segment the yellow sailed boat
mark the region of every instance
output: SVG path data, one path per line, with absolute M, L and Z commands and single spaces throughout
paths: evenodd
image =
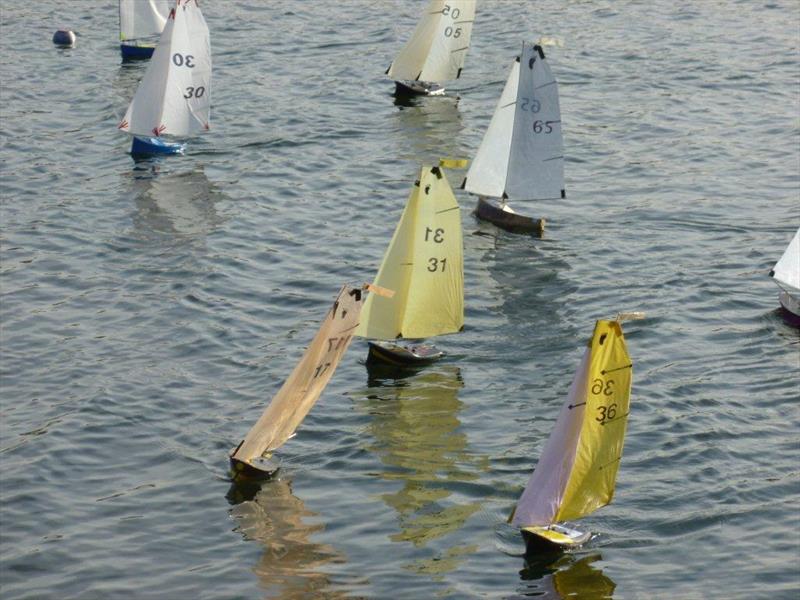
M 368 361 L 377 361 L 404 366 L 423 365 L 437 360 L 445 354 L 429 344 L 413 342 L 403 346 L 395 340 L 416 340 L 461 331 L 464 319 L 463 254 L 461 215 L 459 207 L 442 167 L 465 167 L 465 161 L 441 160 L 439 166 L 422 166 L 418 179 L 413 186 L 406 205 L 375 279 L 375 286 L 394 291 L 393 295 L 370 294 L 365 302 L 360 323 L 354 334 L 371 339 Z
M 314 405 L 329 381 L 351 341 L 354 330 L 358 324 L 364 296 L 362 289 L 344 286 L 337 297 L 303 356 L 258 420 L 239 444 L 230 454 L 230 465 L 234 480 L 256 479 L 270 476 L 278 469 L 277 464 L 271 460 L 273 452 L 290 438 Z
M 635 314 L 621 315 L 615 321 L 605 320 L 597 321 L 593 334 L 572 382 L 569 392 L 539 461 L 509 521 L 521 530 L 528 552 L 576 547 L 588 541 L 592 533 L 578 531 L 562 523 L 584 517 L 612 501 L 617 472 L 621 458 L 629 409 L 632 372 L 632 363 L 627 351 L 620 321 L 626 318 L 641 318 Z

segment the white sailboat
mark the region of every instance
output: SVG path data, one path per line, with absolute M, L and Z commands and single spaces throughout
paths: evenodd
M 183 151 L 184 144 L 165 141 L 163 136 L 186 137 L 209 130 L 209 122 L 212 68 L 208 27 L 196 0 L 176 0 L 174 8 L 170 11 L 158 45 L 122 121 L 117 128 L 134 136 L 131 151 L 133 155 L 175 154 Z
M 418 365 L 430 363 L 445 355 L 431 344 L 413 343 L 404 346 L 392 340 L 425 338 L 461 331 L 464 322 L 463 249 L 460 209 L 441 165 L 457 165 L 458 161 L 442 161 L 438 167 L 423 166 L 418 180 L 414 183 L 406 205 L 375 279 L 375 285 L 395 291 L 392 297 L 372 295 L 367 299 L 356 335 L 370 339 L 369 359 L 400 365 Z
M 632 368 L 620 323 L 624 318 L 641 318 L 641 314 L 619 315 L 616 321 L 598 320 L 551 435 L 545 445 L 540 459 L 509 521 L 521 529 L 529 552 L 575 547 L 588 541 L 591 532 L 581 532 L 567 526 L 562 522 L 581 518 L 609 503 L 613 496 L 617 472 L 621 458 L 629 408 Z
M 781 257 L 775 265 L 770 274 L 781 289 L 779 300 L 786 321 L 796 327 L 800 327 L 800 228 L 799 228 Z
M 446 89 L 440 84 L 460 77 L 470 43 L 471 33 L 475 15 L 476 0 L 430 0 L 428 5 L 411 37 L 398 54 L 385 73 L 396 81 L 396 94 L 444 95 Z
M 158 37 L 161 33 L 166 23 L 170 10 L 170 3 L 166 0 L 119 0 L 120 49 L 123 61 L 142 59 L 147 59 L 151 57 L 154 51 Z
M 303 356 L 258 420 L 240 443 L 230 454 L 231 471 L 235 481 L 269 476 L 278 469 L 270 459 L 273 452 L 294 435 L 296 430 L 317 401 L 332 376 L 349 345 L 358 322 L 363 304 L 363 290 L 344 285 Z
M 561 118 L 557 83 L 552 74 L 541 46 L 524 42 L 521 55 L 513 63 L 506 83 L 490 123 L 461 188 L 480 197 L 475 212 L 477 217 L 491 222 L 502 228 L 518 233 L 543 232 L 544 219 L 535 220 L 518 214 L 509 207 L 509 201 L 555 200 L 565 198 L 563 142 Z M 497 206 L 489 202 L 489 198 L 497 199 Z

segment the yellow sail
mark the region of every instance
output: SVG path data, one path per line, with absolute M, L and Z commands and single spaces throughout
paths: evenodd
M 621 327 L 619 322 L 602 320 L 597 322 L 590 344 L 590 363 L 585 395 L 586 402 L 576 454 L 567 484 L 554 520 L 562 521 L 580 518 L 609 503 L 613 496 L 617 471 L 621 459 L 629 407 L 632 372 L 632 363 L 627 351 Z
M 425 166 L 421 171 L 419 182 L 415 183 L 375 280 L 375 285 L 395 291 L 393 298 L 370 294 L 365 302 L 360 323 L 355 334 L 374 339 L 423 338 L 459 331 L 463 325 L 463 248 L 460 210 L 448 181 L 440 168 Z
M 291 436 L 314 405 L 330 379 L 349 345 L 363 305 L 363 295 L 361 290 L 344 286 L 300 361 L 231 457 L 246 463 L 279 447 Z

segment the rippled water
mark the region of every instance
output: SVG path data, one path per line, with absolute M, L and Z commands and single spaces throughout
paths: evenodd
M 800 13 L 790 0 L 771 2 L 480 2 L 467 68 L 449 96 L 398 107 L 382 72 L 413 27 L 420 2 L 204 2 L 215 62 L 211 133 L 191 142 L 187 156 L 134 164 L 115 125 L 145 68 L 119 66 L 114 3 L 70 2 L 2 3 L 0 45 L 2 373 L 0 584 L 3 598 L 247 598 L 370 597 L 791 598 L 800 590 L 800 446 L 798 442 L 800 337 L 776 315 L 777 289 L 766 275 L 800 223 Z M 420 165 L 443 156 L 472 157 L 522 39 L 553 38 L 547 57 L 560 84 L 567 161 L 567 201 L 530 206 L 530 213 L 549 219 L 544 239 L 505 234 L 472 219 L 473 199 L 459 190 L 465 230 L 466 329 L 439 341 L 450 360 L 406 377 L 366 370 L 364 341 L 354 343 L 322 399 L 281 454 L 281 476 L 257 489 L 231 488 L 226 457 L 288 374 L 343 281 L 364 282 L 374 274 Z M 582 522 L 598 535 L 579 553 L 524 562 L 520 537 L 504 523 L 546 439 L 594 321 L 624 310 L 645 310 L 649 318 L 625 326 L 635 367 L 631 420 L 614 503 Z M 49 40 L 61 24 L 79 32 L 77 48 L 58 51 Z

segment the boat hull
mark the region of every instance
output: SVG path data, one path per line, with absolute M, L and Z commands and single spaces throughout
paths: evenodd
M 796 328 L 800 328 L 800 301 L 792 296 L 786 291 L 782 290 L 779 295 L 780 311 L 782 317 L 786 323 Z
M 582 532 L 559 524 L 555 524 L 548 527 L 533 526 L 521 528 L 521 532 L 526 545 L 526 554 L 532 554 L 567 550 L 579 547 L 591 538 L 591 532 Z
M 122 43 L 120 46 L 121 57 L 123 62 L 150 59 L 155 49 L 155 45 L 149 45 L 127 44 Z
M 504 210 L 488 202 L 480 197 L 473 214 L 479 219 L 489 222 L 502 229 L 513 233 L 543 235 L 545 224 L 545 219 L 534 219 Z
M 417 81 L 395 81 L 395 96 L 441 96 L 445 95 L 445 88 L 438 84 L 429 82 Z
M 390 342 L 369 342 L 369 351 L 367 359 L 367 363 L 381 363 L 404 367 L 413 367 L 431 364 L 446 356 L 446 353 L 429 344 L 415 344 L 406 346 Z
M 167 142 L 159 138 L 151 137 L 142 137 L 134 136 L 130 152 L 133 156 L 153 156 L 182 154 L 185 149 L 185 144 Z
M 229 457 L 231 478 L 236 482 L 258 481 L 268 479 L 274 476 L 279 469 L 279 465 L 271 459 L 268 458 L 256 459 L 251 462 L 242 461 L 233 457 Z

